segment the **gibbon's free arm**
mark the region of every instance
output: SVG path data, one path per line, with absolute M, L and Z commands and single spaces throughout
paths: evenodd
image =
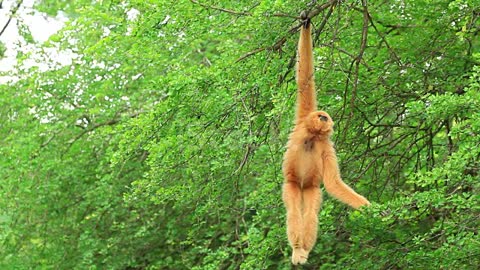
M 337 160 L 335 154 L 330 153 L 328 154 L 324 154 L 323 161 L 324 168 L 323 183 L 327 192 L 332 196 L 344 203 L 356 209 L 360 208 L 361 206 L 370 205 L 370 202 L 364 197 L 360 195 L 342 181 L 339 170 Z

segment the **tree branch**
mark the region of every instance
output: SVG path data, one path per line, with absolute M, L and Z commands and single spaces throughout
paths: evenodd
M 372 18 L 372 17 L 369 16 L 369 20 L 373 28 L 377 33 L 378 35 L 385 44 L 388 50 L 391 54 L 396 62 L 397 62 L 399 66 L 401 66 L 401 62 L 400 59 L 396 53 L 391 47 L 386 39 L 385 35 L 382 34 L 378 29 Z M 385 27 L 387 27 L 386 25 Z
M 359 53 L 355 60 L 355 69 L 352 93 L 352 94 L 350 102 L 351 109 L 352 107 L 351 113 L 353 113 L 353 108 L 356 96 L 356 92 L 358 87 L 359 71 L 359 66 L 366 48 L 368 31 L 368 25 L 370 21 L 370 17 L 367 6 L 367 0 L 362 0 L 363 16 L 363 22 L 362 35 L 360 48 Z
M 68 142 L 69 146 L 71 146 L 79 139 L 86 134 L 98 128 L 105 126 L 114 125 L 120 122 L 121 118 L 118 118 L 116 117 L 112 119 L 105 122 L 99 123 L 94 123 L 89 127 L 88 127 L 81 132 L 76 136 L 70 140 Z M 129 114 L 129 118 L 134 118 L 141 114 L 143 112 L 141 111 L 139 112 L 134 113 L 130 115 Z
M 0 32 L 0 37 L 3 34 L 10 23 L 13 17 L 16 13 L 20 7 L 23 2 L 23 0 L 20 0 L 14 8 L 13 8 L 9 18 L 4 26 Z M 3 4 L 3 1 L 2 2 Z
M 317 16 L 319 14 L 324 10 L 328 8 L 329 6 L 332 9 L 336 6 L 339 1 L 340 0 L 332 0 L 328 2 L 323 4 L 316 7 L 308 13 L 308 18 L 310 18 L 310 19 Z
M 274 45 L 268 47 L 264 47 L 258 48 L 247 53 L 238 58 L 235 62 L 236 63 L 241 61 L 248 57 L 249 57 L 257 53 L 265 50 L 280 51 L 283 45 L 287 40 L 287 38 L 298 31 L 302 24 L 302 22 L 298 22 L 298 23 L 289 29 L 286 35 L 277 40 Z M 321 12 L 331 6 L 331 8 L 326 18 L 322 22 L 320 30 L 324 27 L 326 21 L 333 11 L 334 6 L 337 4 L 338 0 L 332 0 L 328 2 L 318 6 L 308 13 L 308 18 L 312 18 L 317 16 Z M 300 16 L 292 16 L 277 13 L 273 16 L 296 18 L 294 19 L 300 19 Z M 192 0 L 190 1 L 196 1 Z
M 318 28 L 315 33 L 316 37 L 315 36 L 314 42 L 317 43 L 321 32 L 322 32 L 328 20 L 333 12 L 334 8 L 335 8 L 336 4 L 337 1 L 333 1 L 333 2 L 330 6 L 330 8 L 326 16 L 323 18 L 322 22 Z
M 207 9 L 212 9 L 228 13 L 236 15 L 249 16 L 251 16 L 251 13 L 247 12 L 241 12 L 232 10 L 219 7 L 215 6 L 210 6 L 200 3 L 196 0 L 190 0 L 192 3 L 197 4 Z
M 247 53 L 240 57 L 236 60 L 235 61 L 236 63 L 241 61 L 248 57 L 249 57 L 259 52 L 268 49 L 264 47 L 261 47 Z

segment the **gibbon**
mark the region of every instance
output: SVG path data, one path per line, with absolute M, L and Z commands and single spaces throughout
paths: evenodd
M 294 265 L 307 263 L 308 255 L 317 240 L 318 213 L 322 202 L 322 196 L 320 188 L 320 182 L 324 185 L 327 192 L 334 197 L 356 209 L 370 204 L 368 200 L 357 193 L 343 182 L 339 171 L 335 149 L 330 137 L 333 132 L 334 123 L 328 113 L 321 111 L 317 111 L 314 76 L 312 44 L 310 19 L 305 18 L 301 30 L 298 46 L 297 75 L 296 73 L 298 89 L 295 126 L 291 132 L 284 157 L 282 169 L 285 180 L 283 187 L 282 198 L 286 208 L 287 237 L 293 250 L 291 260 Z

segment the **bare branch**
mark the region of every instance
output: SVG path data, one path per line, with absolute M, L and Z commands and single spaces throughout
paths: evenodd
M 335 7 L 336 3 L 336 1 L 334 1 L 335 3 L 332 4 L 331 3 L 330 8 L 327 14 L 323 19 L 322 22 L 318 28 L 315 33 L 316 36 L 314 40 L 315 42 L 316 43 L 317 43 L 321 32 L 322 32 L 329 18 L 333 12 L 333 11 Z
M 288 14 L 282 13 L 277 13 L 273 14 L 273 16 L 278 17 L 285 17 L 299 20 L 302 18 L 300 16 L 296 16 Z
M 359 53 L 355 60 L 354 59 L 355 65 L 355 69 L 353 85 L 352 94 L 350 102 L 351 109 L 352 107 L 351 113 L 353 113 L 353 108 L 356 96 L 356 92 L 358 87 L 359 69 L 360 63 L 362 61 L 363 55 L 365 51 L 367 42 L 368 26 L 370 21 L 370 17 L 367 6 L 367 0 L 362 0 L 363 16 L 363 25 L 361 43 Z
M 246 151 L 242 160 L 239 166 L 235 171 L 233 174 L 236 174 L 241 172 L 247 161 L 252 151 L 252 147 L 253 148 L 251 144 L 247 144 L 246 149 Z
M 374 30 L 376 31 L 378 35 L 382 40 L 385 44 L 388 50 L 391 54 L 396 62 L 397 62 L 399 66 L 401 66 L 401 62 L 400 59 L 396 53 L 391 47 L 387 41 L 384 35 L 380 32 L 373 21 L 373 20 L 370 16 L 369 18 L 370 22 Z
M 219 7 L 215 6 L 210 6 L 200 3 L 196 0 L 192 0 L 190 1 L 201 6 L 207 9 L 212 9 L 228 13 L 236 15 L 249 16 L 251 16 L 251 13 L 247 12 L 241 12 L 232 10 Z
M 328 8 L 329 7 L 335 6 L 339 1 L 337 0 L 332 0 L 320 5 L 316 7 L 308 13 L 308 18 L 312 18 L 317 16 L 319 14 L 324 10 Z
M 71 146 L 84 135 L 91 132 L 98 128 L 105 126 L 114 125 L 120 122 L 121 118 L 116 117 L 112 119 L 105 122 L 99 123 L 94 123 L 89 127 L 85 129 L 76 136 L 67 142 L 70 144 L 68 145 Z M 137 117 L 142 113 L 144 112 L 140 111 L 129 115 L 129 118 L 135 118 Z
M 22 4 L 23 2 L 23 0 L 20 0 L 14 8 L 13 8 L 9 18 L 4 26 L 0 32 L 0 37 L 3 34 L 13 18 L 16 13 Z M 3 1 L 2 2 L 3 4 Z
M 298 31 L 302 24 L 303 23 L 299 22 L 289 29 L 286 35 L 277 40 L 273 46 L 268 47 L 264 47 L 258 48 L 252 51 L 245 54 L 237 59 L 235 62 L 239 62 L 257 53 L 265 50 L 280 51 L 283 45 L 287 40 L 287 38 Z M 320 30 L 325 26 L 326 21 L 333 11 L 334 6 L 337 4 L 338 0 L 332 0 L 328 2 L 318 6 L 308 13 L 308 18 L 312 18 L 316 16 L 321 12 L 331 6 L 331 8 L 327 16 L 324 20 L 321 25 Z M 302 19 L 298 16 L 294 16 L 285 14 L 277 13 L 272 16 L 282 17 L 286 17 L 298 19 Z M 190 0 L 193 1 L 195 0 Z
M 356 94 L 358 86 L 359 72 L 360 63 L 362 62 L 364 52 L 366 48 L 367 41 L 368 25 L 370 21 L 370 16 L 368 12 L 367 4 L 367 0 L 362 0 L 363 25 L 362 32 L 361 43 L 358 55 L 353 59 L 351 63 L 348 71 L 348 75 L 343 96 L 343 101 L 342 111 L 340 119 L 343 119 L 345 111 L 347 104 L 347 95 L 348 89 L 350 85 L 352 74 L 353 76 L 353 86 L 350 101 L 350 107 L 351 109 L 349 118 L 347 118 L 345 126 L 346 127 L 349 127 L 350 125 L 349 121 L 352 119 L 355 105 Z M 343 129 L 343 138 L 345 138 L 348 131 L 348 128 Z M 355 71 L 353 71 L 354 65 L 355 67 Z
M 245 59 L 246 58 L 251 56 L 259 52 L 267 49 L 268 48 L 260 47 L 262 48 L 258 48 L 245 54 L 236 60 L 235 61 L 235 62 L 239 62 Z

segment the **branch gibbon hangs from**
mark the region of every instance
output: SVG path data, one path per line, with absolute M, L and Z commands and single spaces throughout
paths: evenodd
M 334 124 L 329 114 L 323 111 L 317 111 L 314 77 L 313 57 L 310 19 L 302 14 L 303 23 L 298 44 L 297 75 L 298 90 L 295 126 L 289 137 L 282 167 L 285 182 L 283 186 L 283 199 L 287 214 L 287 234 L 289 242 L 293 250 L 291 260 L 294 265 L 303 264 L 307 261 L 308 255 L 316 242 L 318 222 L 318 214 L 322 201 L 322 196 L 320 188 L 320 182 L 324 185 L 327 192 L 334 197 L 356 209 L 370 204 L 368 200 L 357 193 L 343 182 L 340 175 L 335 149 L 330 139 Z

